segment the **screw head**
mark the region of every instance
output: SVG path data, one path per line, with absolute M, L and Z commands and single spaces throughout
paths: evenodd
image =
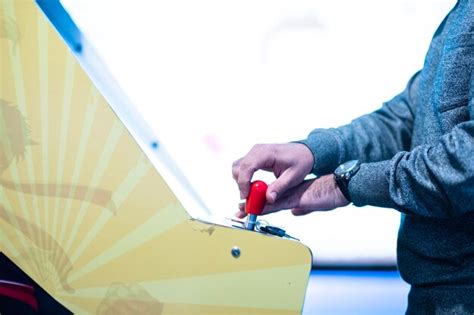
M 234 258 L 239 258 L 241 254 L 241 251 L 239 247 L 235 246 L 231 249 L 231 253 Z

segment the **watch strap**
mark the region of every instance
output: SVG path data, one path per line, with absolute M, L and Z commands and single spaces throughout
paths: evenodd
M 340 176 L 334 175 L 336 183 L 344 196 L 349 202 L 352 202 L 351 198 L 349 194 L 349 180 L 344 176 Z
M 352 160 L 344 163 L 339 166 L 334 172 L 335 181 L 345 198 L 350 202 L 352 202 L 349 192 L 349 183 L 352 177 L 357 173 L 360 168 L 361 163 L 357 160 Z

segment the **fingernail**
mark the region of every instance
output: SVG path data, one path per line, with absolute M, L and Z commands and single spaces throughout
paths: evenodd
M 277 198 L 277 193 L 274 191 L 270 193 L 270 196 L 272 200 L 270 201 L 275 202 Z

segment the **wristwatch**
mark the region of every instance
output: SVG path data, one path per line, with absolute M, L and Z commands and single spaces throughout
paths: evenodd
M 360 162 L 357 160 L 352 160 L 344 163 L 338 166 L 334 172 L 334 176 L 336 183 L 346 199 L 350 202 L 352 201 L 350 197 L 348 189 L 349 187 L 349 182 L 352 177 L 357 173 L 360 168 Z

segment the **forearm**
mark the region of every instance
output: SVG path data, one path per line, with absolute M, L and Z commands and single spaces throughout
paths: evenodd
M 352 179 L 349 186 L 349 192 L 355 205 L 359 206 L 370 205 L 394 208 L 404 213 L 420 216 L 443 218 L 457 217 L 473 211 L 474 181 L 474 121 L 467 121 L 457 126 L 449 133 L 443 136 L 437 144 L 432 146 L 422 145 L 415 148 L 410 152 L 399 152 L 390 160 L 374 163 L 367 163 L 362 165 L 360 170 Z

